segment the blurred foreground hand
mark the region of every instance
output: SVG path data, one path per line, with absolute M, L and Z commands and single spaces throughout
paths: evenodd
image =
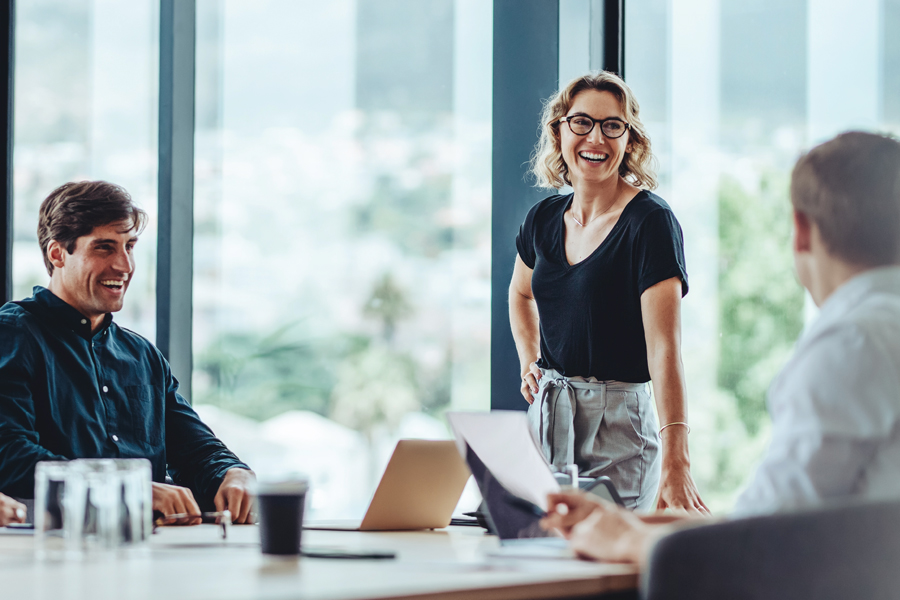
M 24 523 L 26 518 L 26 506 L 23 504 L 3 494 L 0 494 L 0 526 L 5 526 L 11 523 Z

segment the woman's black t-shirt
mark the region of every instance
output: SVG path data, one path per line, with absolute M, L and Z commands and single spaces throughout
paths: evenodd
M 533 270 L 532 289 L 539 313 L 541 357 L 537 366 L 553 369 L 566 376 L 579 376 L 638 383 L 650 380 L 640 298 L 645 289 L 669 278 L 678 277 L 682 280 L 682 295 L 688 291 L 681 227 L 667 203 L 651 192 L 641 190 L 626 206 L 606 239 L 585 260 L 569 266 L 565 253 L 565 234 L 564 213 L 571 205 L 573 194 L 551 196 L 539 202 L 529 211 L 516 239 L 518 253 L 524 263 Z

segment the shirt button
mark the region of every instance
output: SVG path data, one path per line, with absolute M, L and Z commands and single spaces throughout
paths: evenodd
M 119 440 L 119 438 L 116 434 L 112 435 L 112 439 L 114 442 L 118 442 Z
M 87 324 L 87 320 L 85 319 L 81 319 L 81 324 Z
M 104 393 L 108 392 L 108 386 L 103 385 L 102 390 Z

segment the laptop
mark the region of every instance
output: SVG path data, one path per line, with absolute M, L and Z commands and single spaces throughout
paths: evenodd
M 501 545 L 499 550 L 491 553 L 504 556 L 559 558 L 573 558 L 574 554 L 566 540 L 540 528 L 539 521 L 547 513 L 547 493 L 559 491 L 561 486 L 539 448 L 528 424 L 525 414 L 518 411 L 493 411 L 489 413 L 448 413 L 448 419 L 456 436 L 458 451 L 464 456 L 483 497 L 481 509 L 490 531 L 498 536 Z M 608 477 L 600 477 L 595 479 L 586 478 L 578 487 L 622 506 L 622 501 Z
M 575 558 L 575 554 L 566 540 L 541 528 L 539 522 L 546 512 L 538 506 L 509 492 L 494 476 L 468 444 L 466 444 L 466 460 L 483 497 L 482 511 L 492 533 L 496 534 L 500 541 L 500 548 L 487 554 L 494 556 L 528 558 L 557 558 L 568 559 Z
M 449 526 L 454 509 L 457 505 L 470 475 L 469 469 L 459 452 L 454 441 L 439 441 L 406 439 L 398 442 L 362 521 L 315 521 L 304 524 L 304 529 L 317 530 L 386 531 L 435 529 Z

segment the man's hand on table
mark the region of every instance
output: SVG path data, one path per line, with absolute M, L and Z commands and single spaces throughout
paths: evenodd
M 233 524 L 254 523 L 255 519 L 254 511 L 255 499 L 253 492 L 256 480 L 255 474 L 250 470 L 239 468 L 233 468 L 227 471 L 214 499 L 216 511 L 230 510 Z
M 153 482 L 152 487 L 152 509 L 161 513 L 164 517 L 169 515 L 180 514 L 196 515 L 197 516 L 172 520 L 166 524 L 179 525 L 196 525 L 201 523 L 201 512 L 190 489 L 183 487 Z
M 21 523 L 25 522 L 26 514 L 26 507 L 23 503 L 18 502 L 7 496 L 0 494 L 0 526 L 5 526 L 11 523 Z
M 541 520 L 540 524 L 545 530 L 556 529 L 566 538 L 570 539 L 573 527 L 588 517 L 599 505 L 599 498 L 580 492 L 562 492 L 548 495 L 548 514 Z
M 625 510 L 609 503 L 602 502 L 582 521 L 573 527 L 569 538 L 572 548 L 580 557 L 609 562 L 643 563 L 652 544 L 669 530 L 664 526 L 647 524 L 631 511 Z
M 678 520 L 678 517 L 641 516 L 598 498 L 579 492 L 564 492 L 548 495 L 548 514 L 539 523 L 545 530 L 555 529 L 561 532 L 570 542 L 574 550 L 580 557 L 613 562 L 642 562 L 653 543 L 672 529 L 662 524 Z

